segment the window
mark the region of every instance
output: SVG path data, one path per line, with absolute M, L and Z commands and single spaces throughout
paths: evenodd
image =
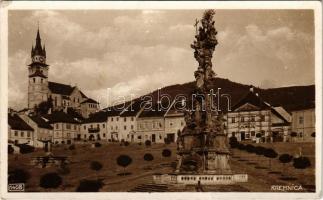
M 105 124 L 102 124 L 102 127 L 105 128 Z
M 304 120 L 303 116 L 300 116 L 299 119 L 299 124 L 303 124 Z
M 241 117 L 241 122 L 244 122 L 244 117 Z
M 232 132 L 232 137 L 235 137 L 235 132 Z
M 76 130 L 77 126 L 75 124 L 74 126 L 74 130 Z
M 260 121 L 265 121 L 265 116 L 264 115 L 260 115 Z
M 30 132 L 28 130 L 27 135 L 27 137 L 30 137 Z
M 90 126 L 91 130 L 93 127 L 92 123 Z
M 21 132 L 21 137 L 24 137 L 24 132 Z
M 101 125 L 97 124 L 97 128 L 101 127 L 99 126 Z
M 141 139 L 141 136 L 140 135 L 136 138 Z
M 251 131 L 251 136 L 255 136 L 255 131 Z
M 84 125 L 84 130 L 86 130 L 86 125 Z
M 34 84 L 36 80 L 34 77 L 33 80 Z
M 235 117 L 232 117 L 231 121 L 232 119 L 232 123 L 235 123 Z
M 183 120 L 182 122 L 181 120 L 181 126 L 185 125 L 184 124 Z
M 66 124 L 66 129 L 71 129 L 71 125 L 70 124 Z
M 118 126 L 116 126 L 115 129 L 118 130 Z
M 133 124 L 132 126 L 131 124 L 131 130 L 135 129 L 134 128 Z
M 103 133 L 103 137 L 106 137 L 106 135 L 107 134 Z
M 173 124 L 172 122 L 169 123 L 171 127 Z
M 127 128 L 127 126 L 124 126 L 124 130 L 128 129 Z
M 41 77 L 41 83 L 43 83 L 43 79 Z
M 111 119 L 111 122 L 113 122 L 113 116 Z
M 252 115 L 250 121 L 253 122 L 255 121 L 255 117 L 253 116 Z
M 55 124 L 57 130 L 59 127 L 59 125 L 57 124 Z
M 162 124 L 160 122 L 159 125 L 160 129 L 162 126 Z
M 117 116 L 116 121 L 119 121 L 119 117 L 118 118 Z
M 126 122 L 126 117 L 124 117 L 124 122 Z
M 111 126 L 111 130 L 113 130 L 113 126 Z
M 131 117 L 131 121 L 134 121 L 134 117 Z

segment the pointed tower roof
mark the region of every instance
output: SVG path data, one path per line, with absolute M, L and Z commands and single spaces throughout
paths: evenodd
M 46 57 L 46 54 L 44 48 L 42 48 L 41 39 L 39 29 L 39 28 L 38 26 L 36 38 L 36 43 L 32 53 L 32 56 L 37 55 L 41 55 Z

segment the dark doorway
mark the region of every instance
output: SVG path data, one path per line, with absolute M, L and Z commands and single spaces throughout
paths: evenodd
M 167 139 L 168 141 L 173 143 L 174 141 L 175 143 L 175 134 L 173 133 L 169 133 L 171 134 L 167 134 Z
M 89 138 L 90 141 L 93 141 L 94 140 L 94 136 L 92 135 L 90 135 Z
M 245 140 L 245 132 L 243 131 L 240 132 L 241 136 L 241 140 Z
M 152 142 L 156 142 L 156 135 L 154 134 L 152 134 Z
M 81 138 L 81 134 L 77 134 L 77 140 L 80 140 Z

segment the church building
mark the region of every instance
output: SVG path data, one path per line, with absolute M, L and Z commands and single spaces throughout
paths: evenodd
M 28 65 L 29 78 L 28 85 L 28 108 L 33 109 L 37 108 L 43 102 L 51 102 L 53 110 L 64 110 L 68 108 L 72 108 L 82 115 L 84 117 L 88 117 L 90 113 L 95 112 L 99 110 L 99 103 L 96 101 L 87 97 L 77 86 L 73 86 L 60 83 L 52 82 L 48 81 L 49 70 L 49 66 L 46 62 L 46 52 L 45 45 L 42 46 L 41 41 L 39 29 L 37 31 L 36 42 L 35 46 L 32 46 L 31 53 L 31 64 Z

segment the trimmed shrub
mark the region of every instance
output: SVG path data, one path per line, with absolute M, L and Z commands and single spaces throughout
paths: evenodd
M 255 147 L 253 145 L 249 144 L 248 143 L 245 147 L 245 150 L 250 153 L 255 153 Z
M 103 184 L 102 180 L 87 180 L 83 179 L 85 180 L 81 180 L 79 185 L 76 190 L 76 192 L 98 192 L 101 187 L 102 189 Z
M 8 172 L 8 183 L 26 183 L 27 181 L 30 177 L 30 176 L 29 172 L 23 169 L 15 169 L 13 170 Z
M 270 148 L 269 148 L 265 150 L 264 155 L 265 157 L 269 158 L 269 168 L 271 168 L 271 162 L 272 158 L 276 158 L 278 155 L 276 151 Z
M 70 169 L 64 165 L 65 166 L 63 166 L 57 170 L 58 173 L 62 175 L 66 175 L 70 173 Z
M 231 148 L 237 148 L 239 143 L 236 137 L 232 136 L 229 138 L 229 143 Z
M 20 152 L 21 154 L 25 154 L 34 152 L 34 149 L 36 149 L 32 146 L 25 144 L 20 144 L 16 145 L 20 148 Z
M 40 187 L 45 188 L 55 188 L 59 187 L 62 183 L 62 178 L 56 173 L 48 173 L 44 175 L 43 175 L 40 180 Z
M 300 157 L 298 158 L 294 158 L 293 163 L 294 168 L 299 169 L 304 169 L 311 166 L 310 160 L 306 157 Z
M 69 148 L 69 150 L 75 150 L 75 145 L 70 145 Z
M 125 141 L 124 144 L 124 146 L 129 146 L 131 144 L 127 141 Z
M 255 153 L 258 155 L 264 155 L 266 148 L 261 146 L 256 146 L 255 149 Z
M 139 142 L 138 145 L 142 145 L 142 142 Z
M 118 165 L 123 167 L 124 169 L 124 175 L 125 173 L 125 168 L 132 163 L 132 158 L 127 155 L 120 155 L 117 159 L 117 161 L 116 159 Z
M 167 149 L 164 149 L 162 152 L 162 156 L 165 157 L 170 157 L 171 155 L 171 150 Z
M 291 132 L 290 136 L 291 134 L 291 137 L 296 137 L 297 135 L 297 133 L 295 132 Z
M 283 154 L 279 156 L 279 161 L 284 164 L 291 162 L 293 158 L 294 157 L 288 154 Z
M 241 143 L 240 142 L 237 146 L 238 149 L 241 150 L 245 150 L 245 145 Z
M 151 141 L 150 140 L 146 140 L 145 142 L 145 146 L 151 146 Z
M 147 152 L 144 156 L 144 160 L 147 161 L 152 161 L 154 158 L 152 154 L 148 153 Z
M 96 161 L 92 161 L 90 164 L 90 168 L 95 171 L 97 171 L 101 170 L 103 166 L 100 162 Z
M 96 147 L 101 147 L 102 146 L 101 143 L 97 142 L 93 145 Z

